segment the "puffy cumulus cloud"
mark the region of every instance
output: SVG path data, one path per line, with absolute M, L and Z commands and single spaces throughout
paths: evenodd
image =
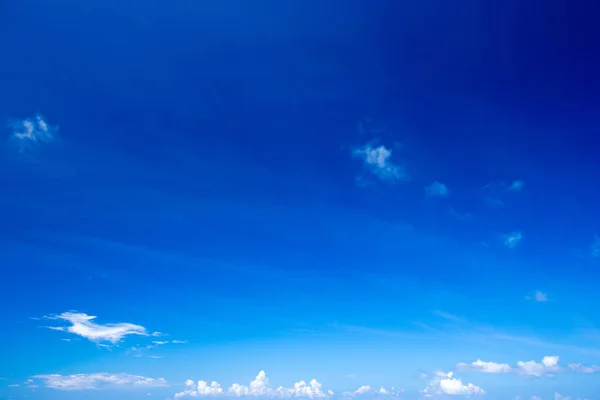
M 116 343 L 120 341 L 125 337 L 129 335 L 138 335 L 147 336 L 148 334 L 143 326 L 130 323 L 118 323 L 98 324 L 92 321 L 98 317 L 88 315 L 84 313 L 70 312 L 66 312 L 56 316 L 48 316 L 44 318 L 52 320 L 60 320 L 68 322 L 72 326 L 61 326 L 47 327 L 54 330 L 65 331 L 85 338 L 94 342 L 107 342 Z
M 460 363 L 455 366 L 459 370 L 472 370 L 479 371 L 487 373 L 507 373 L 512 371 L 512 368 L 507 364 L 483 361 L 479 359 L 469 364 L 464 363 Z
M 450 195 L 450 191 L 448 187 L 444 184 L 440 182 L 436 181 L 431 184 L 432 185 L 426 186 L 425 191 L 427 197 L 447 197 Z
M 511 249 L 515 248 L 518 244 L 522 241 L 523 237 L 522 233 L 520 231 L 516 231 L 510 233 L 503 236 L 503 241 L 504 245 Z
M 600 366 L 596 365 L 584 365 L 580 363 L 569 363 L 568 368 L 576 372 L 590 374 L 598 372 L 600 372 Z
M 453 378 L 453 372 L 446 373 L 438 372 L 433 380 L 431 380 L 427 387 L 421 391 L 423 396 L 429 398 L 443 395 L 460 396 L 465 396 L 482 395 L 486 393 L 482 388 L 471 383 L 463 383 L 461 379 Z
M 516 372 L 523 375 L 527 375 L 532 376 L 539 377 L 543 375 L 551 374 L 559 371 L 560 367 L 558 366 L 559 358 L 558 356 L 545 356 L 540 364 L 534 361 L 517 361 L 517 367 Z
M 383 146 L 374 147 L 368 144 L 362 147 L 354 149 L 352 153 L 353 157 L 360 159 L 363 161 L 365 167 L 374 175 L 382 181 L 391 182 L 405 181 L 409 180 L 409 176 L 403 166 L 394 163 L 391 159 L 393 151 Z
M 34 117 L 18 121 L 14 121 L 9 124 L 12 131 L 11 139 L 16 143 L 21 151 L 23 151 L 38 145 L 51 142 L 55 137 L 59 127 L 54 126 L 50 126 L 42 116 L 38 114 Z
M 79 374 L 63 376 L 58 374 L 42 375 L 37 375 L 31 378 L 43 380 L 46 387 L 58 390 L 85 390 L 112 389 L 120 387 L 148 388 L 153 387 L 163 387 L 167 386 L 166 380 L 162 378 L 154 378 L 125 374 L 94 373 L 92 374 Z
M 295 383 L 293 387 L 287 388 L 281 386 L 275 389 L 270 387 L 267 375 L 264 371 L 260 371 L 253 381 L 248 385 L 243 385 L 236 383 L 230 386 L 227 391 L 223 390 L 220 384 L 214 381 L 210 385 L 205 381 L 198 381 L 196 384 L 193 380 L 188 380 L 184 391 L 175 394 L 176 398 L 188 396 L 194 397 L 226 395 L 238 397 L 249 396 L 292 397 L 315 398 L 321 398 L 333 395 L 332 391 L 324 392 L 320 383 L 315 378 L 309 382 L 301 381 Z

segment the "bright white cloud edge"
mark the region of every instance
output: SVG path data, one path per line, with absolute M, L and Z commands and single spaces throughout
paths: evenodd
M 46 319 L 65 321 L 71 324 L 71 326 L 48 326 L 49 329 L 68 332 L 85 338 L 94 342 L 109 342 L 114 344 L 119 342 L 125 337 L 129 335 L 135 335 L 148 336 L 146 329 L 142 326 L 130 323 L 115 323 L 99 324 L 92 321 L 98 317 L 88 315 L 84 313 L 72 312 L 65 312 L 59 315 L 45 317 Z

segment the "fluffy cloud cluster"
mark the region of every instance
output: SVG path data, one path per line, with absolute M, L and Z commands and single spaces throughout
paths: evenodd
M 518 361 L 516 367 L 512 367 L 507 364 L 483 361 L 479 359 L 471 363 L 460 363 L 456 365 L 456 369 L 461 370 L 471 370 L 489 373 L 515 373 L 519 374 L 539 377 L 543 375 L 551 374 L 557 372 L 561 368 L 558 366 L 559 356 L 547 356 L 542 359 L 541 363 L 534 361 Z
M 389 182 L 404 181 L 408 180 L 409 176 L 403 167 L 394 163 L 391 159 L 392 155 L 392 151 L 384 146 L 374 147 L 370 145 L 367 145 L 353 150 L 352 154 L 354 157 L 362 160 L 366 168 L 374 175 L 381 180 Z
M 44 318 L 55 320 L 60 320 L 69 322 L 72 326 L 55 326 L 47 327 L 53 330 L 64 331 L 81 336 L 91 341 L 98 342 L 107 342 L 116 343 L 120 341 L 125 337 L 129 335 L 137 335 L 148 336 L 146 329 L 142 326 L 130 323 L 118 323 L 98 324 L 92 321 L 98 317 L 88 315 L 84 313 L 66 312 L 56 316 L 48 316 Z
M 268 386 L 268 377 L 264 371 L 260 371 L 256 377 L 248 386 L 235 383 L 226 391 L 222 388 L 220 384 L 214 381 L 210 383 L 201 380 L 196 383 L 191 380 L 187 380 L 185 391 L 174 394 L 176 398 L 187 396 L 195 397 L 208 396 L 215 396 L 227 394 L 231 396 L 241 397 L 242 396 L 261 396 L 284 397 L 323 398 L 334 394 L 330 391 L 324 392 L 320 383 L 314 379 L 307 383 L 304 381 L 296 382 L 293 387 L 289 388 L 279 387 L 275 389 Z
M 41 115 L 37 115 L 33 118 L 30 118 L 15 122 L 11 124 L 11 128 L 13 129 L 12 138 L 19 146 L 20 150 L 24 150 L 37 145 L 51 142 L 55 137 L 58 128 L 50 126 Z
M 444 395 L 460 395 L 464 396 L 481 395 L 485 394 L 485 392 L 482 388 L 471 383 L 463 383 L 461 379 L 453 378 L 453 372 L 445 373 L 439 372 L 435 374 L 434 379 L 430 381 L 427 387 L 421 391 L 423 396 L 429 398 Z
M 125 374 L 94 373 L 92 374 L 78 374 L 65 376 L 57 374 L 43 375 L 37 375 L 32 378 L 43 380 L 46 387 L 58 390 L 84 390 L 109 389 L 119 387 L 131 387 L 140 388 L 163 387 L 167 386 L 166 380 L 162 378 L 154 378 Z

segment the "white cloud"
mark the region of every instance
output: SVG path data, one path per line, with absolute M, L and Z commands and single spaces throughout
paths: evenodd
M 534 299 L 539 302 L 545 302 L 549 299 L 548 298 L 547 294 L 542 292 L 538 290 L 535 294 Z
M 120 341 L 127 335 L 139 335 L 148 336 L 146 329 L 142 326 L 129 323 L 117 323 L 99 324 L 92 322 L 97 316 L 90 316 L 84 313 L 66 312 L 56 316 L 45 317 L 52 320 L 62 320 L 73 324 L 67 327 L 47 327 L 51 329 L 64 331 L 81 336 L 91 341 L 98 342 L 107 342 L 116 343 Z
M 554 396 L 554 400 L 571 400 L 571 397 L 564 396 L 558 393 L 555 393 Z
M 269 387 L 268 377 L 264 371 L 260 371 L 253 381 L 248 386 L 235 383 L 226 391 L 223 390 L 220 384 L 214 381 L 210 385 L 205 381 L 199 381 L 196 383 L 191 380 L 187 380 L 185 391 L 174 394 L 176 398 L 187 396 L 195 397 L 208 396 L 228 395 L 237 397 L 246 396 L 294 397 L 316 398 L 328 397 L 334 393 L 330 391 L 324 392 L 320 383 L 314 379 L 307 383 L 303 381 L 296 382 L 292 388 L 285 388 L 281 386 L 275 389 Z
M 450 195 L 450 191 L 448 187 L 444 184 L 440 182 L 436 181 L 430 185 L 425 187 L 426 196 L 429 197 L 447 197 Z
M 127 374 L 92 373 L 94 374 L 78 374 L 65 376 L 57 374 L 43 375 L 37 375 L 32 378 L 44 380 L 46 387 L 59 390 L 83 390 L 106 389 L 121 387 L 133 387 L 138 388 L 161 387 L 167 386 L 166 380 L 162 378 L 152 378 Z
M 342 394 L 346 397 L 376 397 L 383 396 L 387 397 L 398 396 L 404 392 L 404 390 L 400 388 L 393 387 L 389 388 L 381 387 L 379 389 L 372 387 L 368 385 L 364 385 L 359 387 L 359 388 L 352 392 L 345 392 Z
M 13 131 L 11 137 L 18 145 L 21 151 L 26 150 L 37 145 L 51 142 L 55 137 L 59 127 L 50 126 L 42 116 L 38 114 L 33 118 L 29 118 L 19 121 L 11 123 L 10 126 Z
M 186 344 L 190 342 L 187 340 L 174 340 L 172 341 L 171 342 L 171 343 L 176 344 Z
M 600 366 L 596 365 L 585 365 L 578 363 L 569 363 L 568 368 L 576 372 L 589 374 L 593 373 L 600 372 Z
M 479 395 L 485 394 L 485 392 L 482 388 L 471 383 L 464 384 L 461 379 L 453 378 L 453 372 L 446 373 L 438 372 L 433 380 L 431 380 L 428 386 L 421 391 L 424 397 L 435 397 L 441 395 L 460 395 L 464 396 Z
M 559 357 L 557 356 L 547 356 L 542 359 L 541 364 L 534 361 L 518 361 L 516 367 L 512 367 L 508 364 L 483 361 L 478 359 L 474 362 L 468 364 L 464 363 L 460 363 L 456 365 L 456 370 L 470 370 L 491 373 L 515 373 L 519 374 L 539 377 L 543 375 L 550 374 L 556 372 L 560 369 L 558 365 Z
M 409 177 L 403 166 L 393 163 L 391 159 L 392 155 L 392 151 L 384 146 L 374 147 L 368 144 L 360 148 L 354 149 L 352 155 L 356 158 L 360 158 L 367 169 L 381 180 L 389 182 L 405 181 L 409 179 Z
M 479 359 L 469 364 L 463 363 L 457 364 L 456 368 L 459 370 L 472 370 L 479 371 L 487 373 L 507 373 L 512 371 L 512 368 L 507 364 L 498 363 L 492 362 L 486 362 Z
M 522 239 L 523 237 L 521 232 L 520 231 L 517 231 L 504 235 L 503 240 L 505 245 L 511 249 L 516 247 Z
M 527 362 L 521 361 L 517 362 L 517 367 L 516 372 L 520 374 L 534 376 L 539 377 L 543 375 L 550 374 L 556 372 L 560 369 L 558 365 L 559 357 L 557 356 L 546 356 L 542 359 L 542 363 L 538 363 L 532 360 Z

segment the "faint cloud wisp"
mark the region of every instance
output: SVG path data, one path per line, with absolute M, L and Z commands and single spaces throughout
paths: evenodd
M 430 185 L 425 188 L 426 196 L 430 198 L 437 197 L 447 197 L 450 195 L 450 191 L 448 187 L 444 184 L 438 181 L 435 181 Z
M 58 126 L 52 126 L 47 123 L 47 121 L 39 114 L 34 117 L 10 123 L 9 126 L 12 130 L 11 139 L 18 147 L 21 152 L 25 151 L 41 144 L 46 144 L 52 142 L 55 138 L 58 130 Z
M 503 236 L 503 241 L 504 245 L 511 249 L 515 248 L 521 241 L 523 237 L 522 233 L 519 231 L 515 231 L 510 233 Z
M 374 175 L 382 181 L 394 183 L 394 182 L 405 181 L 409 180 L 409 176 L 403 166 L 396 164 L 391 160 L 392 154 L 392 150 L 389 149 L 382 145 L 377 147 L 368 144 L 362 147 L 354 149 L 352 152 L 353 157 L 361 159 L 363 162 L 365 167 Z
M 135 335 L 148 336 L 148 334 L 143 326 L 129 323 L 118 323 L 98 324 L 92 321 L 97 317 L 88 315 L 84 313 L 70 312 L 66 312 L 56 316 L 48 316 L 44 318 L 52 320 L 62 320 L 71 323 L 71 326 L 55 326 L 48 327 L 49 329 L 68 332 L 85 338 L 94 342 L 110 342 L 114 344 L 120 341 L 125 337 L 129 335 Z
M 39 375 L 34 376 L 33 378 L 43 380 L 46 387 L 58 390 L 69 391 L 107 389 L 118 387 L 132 387 L 136 388 L 167 387 L 167 381 L 162 378 L 154 378 L 125 374 L 93 373 L 91 374 L 77 374 L 64 376 L 59 374 Z

